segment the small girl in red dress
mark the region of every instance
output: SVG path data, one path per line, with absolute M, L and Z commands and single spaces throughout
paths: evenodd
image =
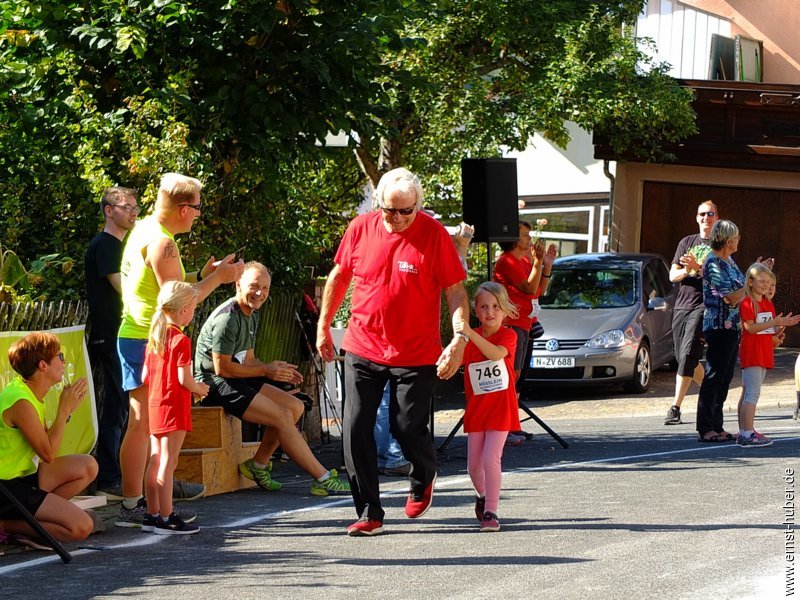
M 478 287 L 473 302 L 475 313 L 482 326 L 474 330 L 465 323 L 461 332 L 470 339 L 464 353 L 466 405 L 464 417 L 464 430 L 468 435 L 468 471 L 476 492 L 475 514 L 481 524 L 480 532 L 499 531 L 500 525 L 497 514 L 502 477 L 501 460 L 508 431 L 520 430 L 515 384 L 514 365 L 517 337 L 515 332 L 502 324 L 505 317 L 516 318 L 517 313 L 504 286 L 494 282 L 486 282 Z
M 754 423 L 756 408 L 766 371 L 774 367 L 774 348 L 780 345 L 783 339 L 783 328 L 798 324 L 800 316 L 777 314 L 771 300 L 771 289 L 775 282 L 775 275 L 764 264 L 757 262 L 750 266 L 747 272 L 745 286 L 747 294 L 739 306 L 743 330 L 740 345 L 740 361 L 743 391 L 738 407 L 739 431 L 736 442 L 739 447 L 748 448 L 768 446 L 772 444 L 771 440 L 754 429 Z
M 157 308 L 152 321 L 145 365 L 145 380 L 148 385 L 149 423 L 151 454 L 145 477 L 147 512 L 143 518 L 142 530 L 159 534 L 191 534 L 199 532 L 199 527 L 186 523 L 173 511 L 172 496 L 174 472 L 186 433 L 192 429 L 191 418 L 192 393 L 203 398 L 208 392 L 208 385 L 195 381 L 192 372 L 192 358 L 191 341 L 181 330 L 192 321 L 198 298 L 197 290 L 190 284 L 178 281 L 168 281 L 162 286 L 158 296 Z

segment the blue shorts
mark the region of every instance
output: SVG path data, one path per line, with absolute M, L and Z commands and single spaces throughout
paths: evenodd
M 118 338 L 117 343 L 118 352 L 122 369 L 122 386 L 124 391 L 130 391 L 138 388 L 143 385 L 143 370 L 146 354 L 147 340 L 123 338 Z

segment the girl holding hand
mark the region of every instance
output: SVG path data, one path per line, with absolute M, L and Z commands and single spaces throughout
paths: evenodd
M 516 317 L 517 313 L 504 286 L 494 282 L 487 282 L 479 285 L 474 298 L 474 311 L 482 326 L 472 330 L 466 322 L 457 333 L 466 336 L 469 341 L 464 353 L 466 405 L 464 417 L 464 430 L 468 435 L 468 471 L 477 495 L 475 511 L 482 532 L 499 531 L 500 525 L 497 514 L 502 477 L 501 462 L 504 445 L 509 431 L 518 430 L 520 426 L 515 388 L 514 362 L 517 339 L 515 332 L 502 324 L 505 317 Z

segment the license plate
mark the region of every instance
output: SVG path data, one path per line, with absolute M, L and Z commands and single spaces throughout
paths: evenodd
M 532 358 L 531 363 L 532 368 L 574 368 L 574 357 L 541 357 L 537 356 Z

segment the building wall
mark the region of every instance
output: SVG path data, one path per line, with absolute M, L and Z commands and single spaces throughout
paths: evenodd
M 523 152 L 510 152 L 504 155 L 517 160 L 518 196 L 539 196 L 543 195 L 594 192 L 608 192 L 610 188 L 609 179 L 603 174 L 603 162 L 594 158 L 591 134 L 582 129 L 575 123 L 567 122 L 566 126 L 572 139 L 564 150 L 537 134 L 528 149 Z
M 796 0 L 649 0 L 637 23 L 637 35 L 649 37 L 657 41 L 658 58 L 674 65 L 672 76 L 686 78 L 706 78 L 710 33 L 717 33 L 727 36 L 740 35 L 763 42 L 763 82 L 796 84 L 800 82 L 800 40 L 796 33 L 800 27 L 800 6 Z
M 686 6 L 677 0 L 649 0 L 637 19 L 636 34 L 637 38 L 648 38 L 655 43 L 654 59 L 658 62 L 667 62 L 671 67 L 669 73 L 672 77 L 691 79 L 707 79 L 709 70 L 709 58 L 712 35 L 717 34 L 727 37 L 731 36 L 731 22 L 723 16 Z
M 797 35 L 800 25 L 800 6 L 796 0 L 683 0 L 684 4 L 730 19 L 732 35 L 739 34 L 764 42 L 764 81 L 771 83 L 800 83 L 800 39 Z
M 643 195 L 645 182 L 663 182 L 679 184 L 692 184 L 700 186 L 719 186 L 729 188 L 761 188 L 777 190 L 800 190 L 800 173 L 756 171 L 740 169 L 714 169 L 710 168 L 651 164 L 627 162 L 618 166 L 615 188 L 614 199 L 612 250 L 640 252 L 641 225 L 643 213 Z M 763 226 L 769 226 L 770 219 L 775 218 L 769 211 L 769 207 L 765 207 Z M 733 208 L 728 208 L 720 211 L 724 218 L 728 214 L 735 221 L 735 213 Z M 675 218 L 686 219 L 686 215 L 675 215 Z M 688 223 L 693 224 L 691 214 Z M 694 232 L 689 230 L 684 235 Z

